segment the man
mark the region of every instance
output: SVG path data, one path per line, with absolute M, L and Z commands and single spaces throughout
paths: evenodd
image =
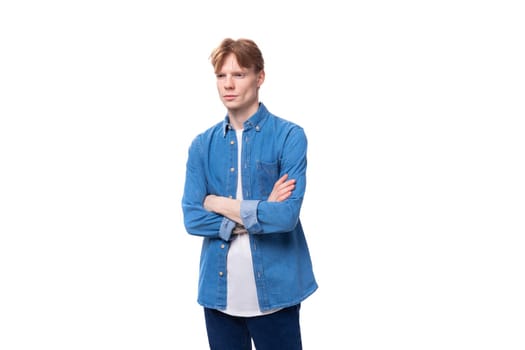
M 185 186 L 182 204 L 185 226 L 189 234 L 203 237 L 200 265 L 198 303 L 203 306 L 210 349 L 216 350 L 251 350 L 252 340 L 258 350 L 302 349 L 299 313 L 301 303 L 318 288 L 314 275 L 309 251 L 299 216 L 306 186 L 307 140 L 303 129 L 296 124 L 271 114 L 259 99 L 259 89 L 265 80 L 264 61 L 260 50 L 252 40 L 226 38 L 209 56 L 216 75 L 218 93 L 227 111 L 226 118 L 194 138 L 188 152 Z

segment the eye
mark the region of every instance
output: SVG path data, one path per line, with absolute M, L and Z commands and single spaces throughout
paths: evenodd
M 246 77 L 246 74 L 244 73 L 237 73 L 233 74 L 234 77 L 238 79 L 241 79 Z
M 217 74 L 216 73 L 216 78 L 219 79 L 224 79 L 226 75 L 221 73 Z

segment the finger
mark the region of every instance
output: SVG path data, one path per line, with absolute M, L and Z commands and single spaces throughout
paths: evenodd
M 288 174 L 284 174 L 283 176 L 276 181 L 275 185 L 277 186 L 283 184 L 287 180 L 288 176 Z
M 294 180 L 290 180 L 285 183 L 279 186 L 279 191 L 290 191 L 294 189 L 295 187 L 295 182 Z
M 278 198 L 278 201 L 283 201 L 290 197 L 291 193 L 292 193 L 291 191 L 287 191 L 287 192 L 280 194 Z

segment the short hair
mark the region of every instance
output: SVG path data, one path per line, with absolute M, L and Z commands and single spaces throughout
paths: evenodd
M 210 56 L 211 63 L 216 73 L 221 69 L 227 56 L 232 53 L 234 54 L 240 66 L 247 68 L 251 68 L 253 67 L 256 73 L 264 70 L 264 60 L 261 52 L 259 48 L 253 40 L 242 38 L 236 40 L 229 38 L 227 38 L 222 40 L 219 46 L 213 50 Z

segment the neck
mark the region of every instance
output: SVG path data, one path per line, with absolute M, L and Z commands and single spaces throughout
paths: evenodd
M 237 130 L 243 129 L 244 122 L 249 119 L 252 115 L 256 113 L 258 109 L 259 103 L 258 103 L 253 106 L 251 106 L 248 108 L 240 110 L 241 109 L 228 109 L 228 114 L 230 122 L 234 129 Z

